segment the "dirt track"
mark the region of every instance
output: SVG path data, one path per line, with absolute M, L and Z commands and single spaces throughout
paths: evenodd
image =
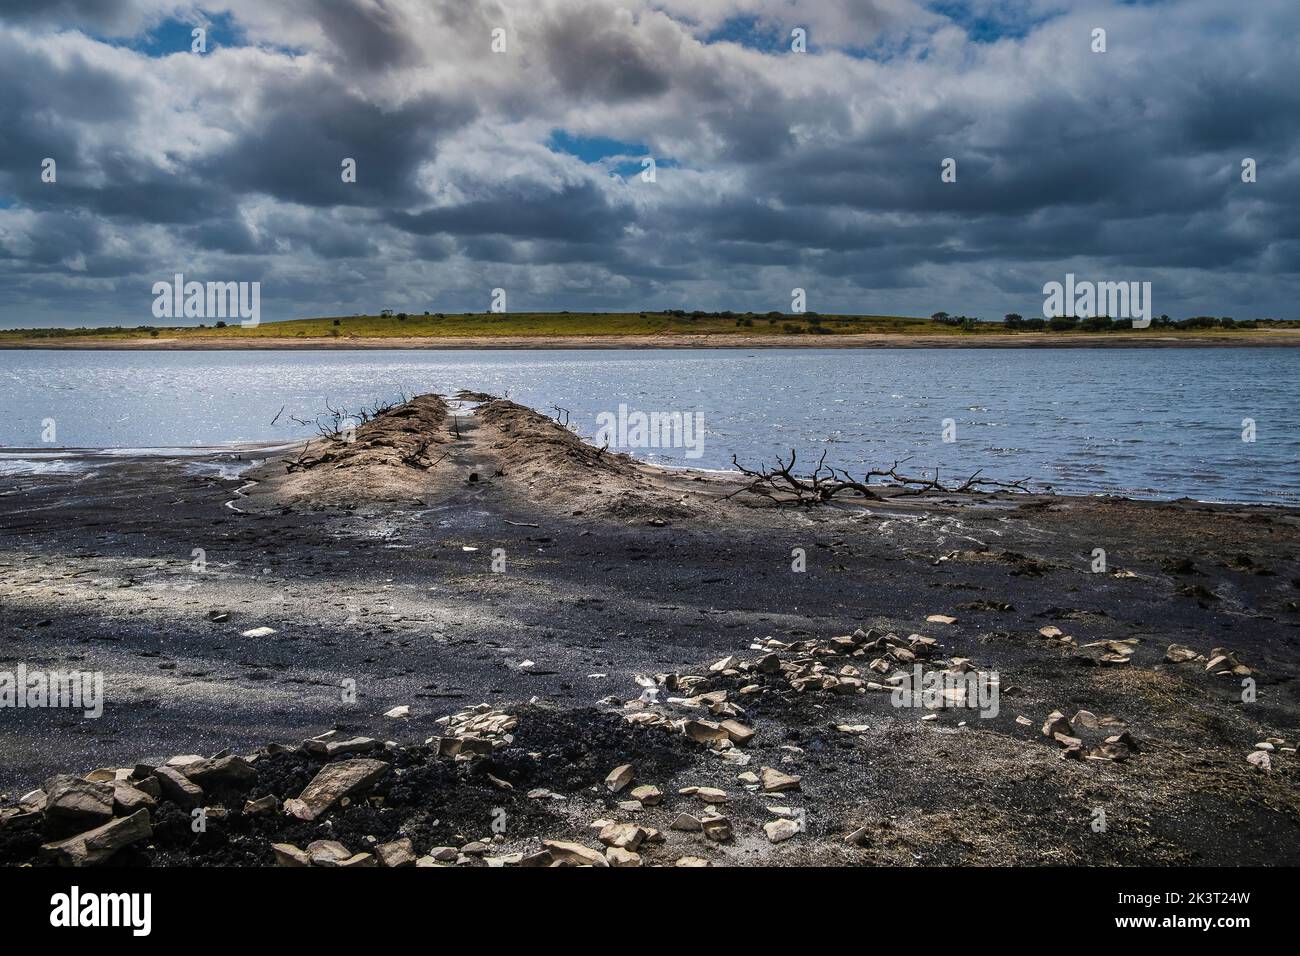
M 384 758 L 429 767 L 424 797 L 398 797 L 388 820 L 339 810 L 334 829 L 355 841 L 410 831 L 421 854 L 446 841 L 491 836 L 491 808 L 504 807 L 512 821 L 494 853 L 532 852 L 543 835 L 588 842 L 590 820 L 624 813 L 598 784 L 618 763 L 640 763 L 637 780 L 663 789 L 664 803 L 635 817 L 667 835 L 646 861 L 897 863 L 1300 863 L 1295 754 L 1277 749 L 1267 773 L 1244 760 L 1258 741 L 1299 737 L 1300 516 L 1291 509 L 1016 496 L 897 499 L 809 512 L 756 509 L 721 497 L 735 488 L 716 478 L 658 472 L 585 446 L 529 411 L 501 405 L 429 430 L 417 465 L 384 463 L 393 448 L 363 430 L 343 458 L 291 472 L 278 460 L 233 481 L 192 474 L 177 465 L 143 461 L 104 465 L 91 474 L 8 479 L 0 494 L 0 665 L 104 671 L 106 708 L 99 721 L 52 710 L 0 710 L 0 784 L 13 799 L 52 773 L 295 742 L 331 728 L 417 747 Z M 1001 679 L 998 716 L 892 707 L 889 693 L 844 694 L 779 686 L 741 697 L 749 676 L 715 678 L 756 730 L 749 767 L 730 764 L 701 744 L 623 721 L 641 674 L 699 675 L 726 655 L 756 660 L 755 641 L 827 639 L 859 629 L 936 638 L 941 661 L 961 656 Z M 439 731 L 437 718 L 483 700 L 519 716 L 518 746 L 483 761 L 444 766 L 416 746 Z M 153 851 L 131 851 L 152 862 L 271 862 L 270 841 L 308 838 L 310 831 L 233 816 L 215 845 L 163 826 Z M 1141 746 L 1127 761 L 1070 760 L 1039 730 L 1049 711 L 1113 715 Z M 667 828 L 678 812 L 703 805 L 675 790 L 689 785 L 727 788 L 734 839 L 721 843 Z M 1168 644 L 1233 650 L 1257 683 L 1258 701 L 1244 704 L 1240 677 L 1206 672 L 1205 662 L 1165 663 Z M 803 776 L 801 792 L 762 797 L 735 780 L 762 764 Z M 806 830 L 773 846 L 760 828 L 776 804 L 804 809 Z M 316 759 L 302 754 L 265 762 L 267 786 L 301 787 Z M 1086 643 L 1135 640 L 1128 664 L 1102 664 Z M 16 863 L 36 835 L 0 827 L 0 859 Z M 560 791 L 565 801 L 527 799 L 538 786 Z M 1094 548 L 1107 550 L 1107 572 L 1090 571 Z M 807 552 L 807 571 L 790 570 L 794 548 Z M 407 719 L 381 716 L 398 704 L 411 707 Z M 339 694 L 345 681 L 355 681 L 356 703 Z M 1106 811 L 1106 832 L 1092 829 L 1098 807 Z M 193 571 L 194 549 L 204 549 L 206 569 Z M 842 839 L 866 826 L 863 847 Z M 493 572 L 494 549 L 503 549 L 504 571 Z M 1040 635 L 1056 626 L 1072 645 Z

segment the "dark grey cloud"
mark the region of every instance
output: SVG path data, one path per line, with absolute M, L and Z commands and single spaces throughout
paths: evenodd
M 201 5 L 183 0 L 10 0 L 0 17 L 0 325 L 137 319 L 150 281 L 176 270 L 264 282 L 264 315 L 282 317 L 392 306 L 447 311 L 485 308 L 488 289 L 506 286 L 514 308 L 784 308 L 797 284 L 818 310 L 923 313 L 939 308 L 989 316 L 1041 306 L 1041 284 L 1069 270 L 1154 281 L 1161 312 L 1291 315 L 1300 287 L 1300 61 L 1293 55 L 1300 10 L 1291 0 L 1260 0 L 1225 18 L 1214 0 L 1149 5 L 1095 0 L 1082 8 L 1062 0 L 968 0 L 936 11 L 913 0 L 708 0 L 491 0 L 219 0 Z M 182 24 L 225 17 L 248 45 L 218 44 L 210 55 L 149 56 L 134 47 L 172 16 Z M 737 17 L 782 37 L 795 22 L 809 27 L 814 53 L 744 46 Z M 636 171 L 643 148 L 660 160 L 656 183 L 642 182 Z M 1091 27 L 1102 24 L 1111 35 L 1105 55 L 1088 50 Z M 40 182 L 42 158 L 58 159 L 58 183 Z M 1258 160 L 1258 183 L 1241 182 L 1242 158 Z M 940 182 L 943 158 L 957 159 L 958 183 Z M 508 53 L 490 51 L 494 28 L 506 30 Z M 357 183 L 341 180 L 344 157 L 357 160 Z M 577 156 L 551 146 L 562 129 Z

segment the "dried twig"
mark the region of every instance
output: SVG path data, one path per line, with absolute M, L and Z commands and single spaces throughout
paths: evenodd
M 940 482 L 937 469 L 933 479 L 903 475 L 897 468 L 910 459 L 896 460 L 889 469 L 871 469 L 858 481 L 847 471 L 826 465 L 826 451 L 822 455 L 815 468 L 809 474 L 799 475 L 795 473 L 797 454 L 792 448 L 788 462 L 778 456 L 775 467 L 764 469 L 751 469 L 740 464 L 736 456 L 732 456 L 733 466 L 751 481 L 725 497 L 730 498 L 743 493 L 765 497 L 777 504 L 796 504 L 810 506 L 827 503 L 839 494 L 875 500 L 880 497 L 870 485 L 872 478 L 888 479 L 889 483 L 903 487 L 899 495 L 916 495 L 932 492 L 955 494 L 989 490 L 1008 490 L 1027 491 L 1026 481 L 1004 482 L 979 477 L 983 469 L 977 471 L 959 485 L 946 486 Z

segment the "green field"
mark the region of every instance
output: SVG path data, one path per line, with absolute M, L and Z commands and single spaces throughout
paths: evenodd
M 940 330 L 929 319 L 888 316 L 825 316 L 709 313 L 560 313 L 406 313 L 323 317 L 264 323 L 246 330 L 233 319 L 226 328 L 164 326 L 127 328 L 37 329 L 0 331 L 0 338 L 59 338 L 84 336 L 122 338 L 160 337 L 175 338 L 332 338 L 562 336 L 624 336 L 675 334 L 816 334 L 819 327 L 835 333 L 905 331 L 911 333 Z
M 310 318 L 266 323 L 246 330 L 233 319 L 224 327 L 207 326 L 187 327 L 161 326 L 0 330 L 0 346 L 57 341 L 63 343 L 150 339 L 221 344 L 260 339 L 345 339 L 430 338 L 680 336 L 702 335 L 800 336 L 896 333 L 911 336 L 978 336 L 1012 331 L 1028 336 L 1067 336 L 1095 330 L 1010 330 L 1001 322 L 946 323 L 923 317 L 867 315 L 838 315 L 675 311 L 630 313 L 404 313 Z M 1152 329 L 1176 330 L 1185 335 L 1231 334 L 1236 330 L 1256 327 L 1255 323 L 1204 327 L 1187 322 L 1153 325 Z M 1297 328 L 1295 323 L 1260 320 L 1258 328 Z M 1133 330 L 1116 328 L 1108 334 L 1131 334 Z

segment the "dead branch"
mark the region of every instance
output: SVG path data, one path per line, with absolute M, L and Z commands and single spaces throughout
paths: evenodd
M 791 504 L 810 506 L 824 504 L 839 495 L 878 500 L 876 489 L 891 484 L 900 488 L 899 495 L 918 495 L 930 492 L 954 494 L 999 490 L 1011 490 L 1027 492 L 1026 479 L 1010 482 L 981 478 L 982 468 L 957 485 L 945 485 L 940 481 L 937 468 L 933 479 L 906 475 L 898 471 L 899 466 L 910 459 L 896 460 L 889 469 L 873 469 L 864 473 L 861 480 L 857 480 L 846 470 L 827 466 L 825 451 L 813 470 L 805 475 L 796 474 L 797 454 L 792 448 L 788 462 L 778 456 L 775 467 L 752 469 L 740 464 L 736 456 L 732 456 L 733 466 L 751 481 L 724 497 L 729 499 L 744 492 L 766 498 L 778 505 Z M 869 487 L 873 479 L 884 479 L 876 488 Z

